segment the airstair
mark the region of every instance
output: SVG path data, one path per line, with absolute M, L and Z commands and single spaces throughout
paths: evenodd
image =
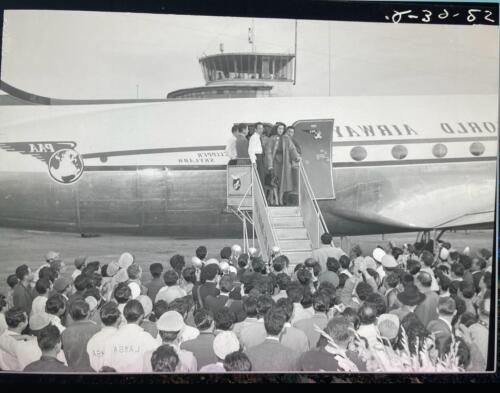
M 233 165 L 228 165 L 227 176 L 227 209 L 239 217 L 243 224 L 244 239 L 243 240 L 245 253 L 251 247 L 257 248 L 265 261 L 270 262 L 274 246 L 278 247 L 281 254 L 286 255 L 290 261 L 289 270 L 293 270 L 295 265 L 302 262 L 311 255 L 312 250 L 319 247 L 321 234 L 328 231 L 325 221 L 320 210 L 302 163 L 300 163 L 297 173 L 298 206 L 269 206 L 256 167 L 248 163 Z M 250 229 L 249 224 L 253 227 L 249 237 Z

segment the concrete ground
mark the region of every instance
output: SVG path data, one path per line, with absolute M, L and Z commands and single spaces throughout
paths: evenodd
M 218 257 L 221 248 L 237 243 L 241 244 L 241 239 L 182 239 L 155 237 L 112 235 L 104 235 L 93 238 L 82 238 L 79 234 L 69 233 L 45 232 L 14 229 L 0 228 L 0 291 L 4 292 L 7 286 L 6 279 L 8 275 L 14 273 L 16 267 L 24 263 L 34 269 L 38 268 L 43 263 L 46 252 L 52 250 L 59 252 L 68 267 L 64 274 L 70 275 L 74 269 L 73 261 L 77 256 L 86 255 L 89 261 L 98 260 L 105 264 L 117 259 L 121 253 L 127 251 L 133 253 L 144 272 L 143 279 L 148 280 L 150 276 L 148 267 L 151 263 L 160 262 L 167 266 L 170 257 L 177 253 L 184 255 L 187 259 L 193 256 L 196 248 L 200 245 L 205 245 L 208 250 L 208 257 Z M 457 250 L 462 251 L 466 246 L 470 246 L 473 251 L 484 247 L 492 250 L 494 242 L 492 230 L 476 231 L 460 231 L 447 233 L 441 238 L 450 242 Z M 412 232 L 404 234 L 353 236 L 348 239 L 350 245 L 359 244 L 365 254 L 371 253 L 372 249 L 378 245 L 386 245 L 388 241 L 393 241 L 398 245 L 415 242 L 417 234 Z M 341 239 L 335 238 L 334 243 L 339 246 Z M 346 244 L 347 239 L 343 239 L 343 244 Z

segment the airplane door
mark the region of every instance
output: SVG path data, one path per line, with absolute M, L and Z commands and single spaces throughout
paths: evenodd
M 332 147 L 334 119 L 323 119 L 321 120 L 300 120 L 294 123 L 295 132 L 294 139 L 300 145 L 303 165 L 308 177 L 312 188 L 317 199 L 335 199 L 332 169 Z

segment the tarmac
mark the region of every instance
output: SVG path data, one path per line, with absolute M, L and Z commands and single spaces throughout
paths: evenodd
M 103 234 L 98 237 L 82 238 L 80 234 L 74 233 L 45 232 L 6 228 L 0 228 L 0 292 L 4 292 L 7 288 L 6 281 L 7 276 L 14 273 L 17 266 L 26 264 L 35 270 L 44 263 L 44 255 L 49 251 L 58 251 L 66 265 L 65 275 L 70 275 L 74 269 L 74 259 L 79 256 L 87 256 L 89 261 L 99 260 L 103 265 L 117 259 L 122 252 L 131 252 L 143 269 L 143 280 L 150 280 L 149 265 L 155 262 L 159 262 L 169 269 L 169 258 L 175 254 L 185 255 L 187 261 L 193 256 L 197 247 L 204 244 L 208 250 L 208 257 L 219 257 L 219 252 L 223 247 L 242 243 L 241 238 L 227 239 L 211 239 L 207 238 L 193 239 L 184 239 L 157 237 L 110 235 Z M 441 239 L 450 242 L 455 249 L 462 251 L 467 245 L 474 251 L 482 248 L 493 250 L 494 241 L 493 236 L 493 230 L 473 230 L 469 231 L 446 232 Z M 397 234 L 354 236 L 342 239 L 342 244 L 359 244 L 366 255 L 370 253 L 378 245 L 386 246 L 390 240 L 400 247 L 403 243 L 415 243 L 418 233 L 402 233 Z M 335 245 L 340 245 L 340 238 L 334 238 Z M 254 247 L 258 248 L 256 238 Z

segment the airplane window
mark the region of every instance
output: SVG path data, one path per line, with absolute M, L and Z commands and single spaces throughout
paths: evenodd
M 356 146 L 351 149 L 350 154 L 351 158 L 356 161 L 360 161 L 364 160 L 367 156 L 367 152 L 365 148 L 361 146 Z
M 475 156 L 479 156 L 483 154 L 485 150 L 485 149 L 484 145 L 480 142 L 473 142 L 470 146 L 470 150 L 471 154 Z
M 104 163 L 108 161 L 108 158 L 105 156 L 100 156 L 100 160 L 103 164 Z
M 435 157 L 440 158 L 445 157 L 448 151 L 446 145 L 439 143 L 433 146 L 432 152 Z
M 406 147 L 402 145 L 397 145 L 393 147 L 391 152 L 393 157 L 396 159 L 400 160 L 405 158 L 408 154 L 408 151 Z

